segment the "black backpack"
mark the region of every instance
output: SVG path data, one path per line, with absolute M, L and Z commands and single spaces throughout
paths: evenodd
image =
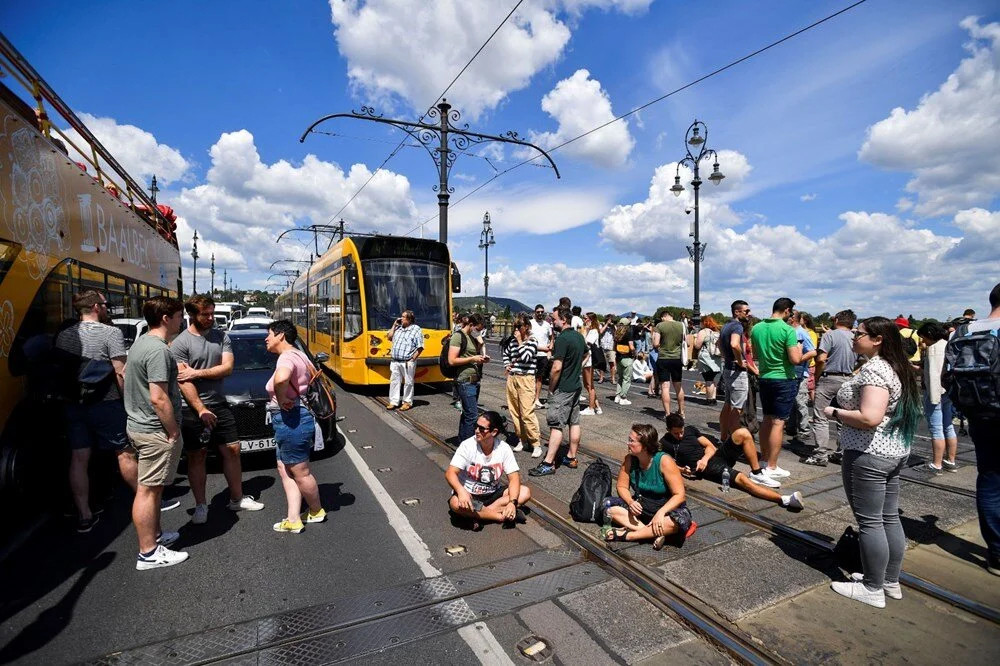
M 302 397 L 307 408 L 315 418 L 321 421 L 328 421 L 336 416 L 336 400 L 324 381 L 322 369 L 317 369 L 311 377 L 305 393 Z
M 611 495 L 612 481 L 612 475 L 609 466 L 600 458 L 590 464 L 584 473 L 580 486 L 574 494 L 569 506 L 571 517 L 578 522 L 589 522 L 598 523 L 602 522 L 603 500 Z
M 84 405 L 95 404 L 102 401 L 116 380 L 116 373 L 110 361 L 85 358 L 56 347 L 51 352 L 52 361 L 59 378 L 56 383 L 58 396 L 70 403 Z
M 918 349 L 918 345 L 916 339 L 916 333 L 912 329 L 908 329 L 911 333 L 907 336 L 901 334 L 903 354 L 908 358 L 914 357 Z
M 460 371 L 460 366 L 451 365 L 448 358 L 449 354 L 450 340 L 453 334 L 448 334 L 442 340 L 442 348 L 439 358 L 439 365 L 442 375 L 448 378 L 456 379 Z M 467 336 L 462 332 L 459 353 L 460 358 L 467 352 Z
M 968 416 L 1000 416 L 1000 329 L 995 329 L 970 333 L 968 324 L 963 324 L 953 335 L 946 347 L 941 381 L 955 407 L 962 413 Z

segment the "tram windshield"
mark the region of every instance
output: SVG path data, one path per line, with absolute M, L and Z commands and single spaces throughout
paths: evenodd
M 369 330 L 388 330 L 396 318 L 406 309 L 413 310 L 417 324 L 423 329 L 450 329 L 448 312 L 449 302 L 448 266 L 424 261 L 403 259 L 371 259 L 362 261 Z

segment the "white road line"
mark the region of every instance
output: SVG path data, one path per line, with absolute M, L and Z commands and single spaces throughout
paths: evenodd
M 441 576 L 442 572 L 431 563 L 432 555 L 429 549 L 385 488 L 376 477 L 342 429 L 338 428 L 345 441 L 344 450 L 387 516 L 389 523 L 424 576 L 429 577 Z M 514 662 L 509 658 L 488 627 L 481 622 L 459 628 L 458 633 L 484 666 L 514 666 Z

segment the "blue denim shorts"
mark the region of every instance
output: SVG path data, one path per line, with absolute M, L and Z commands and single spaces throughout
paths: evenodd
M 931 404 L 929 393 L 924 394 L 924 410 L 931 436 L 933 440 L 953 439 L 957 437 L 953 422 L 954 414 L 951 402 L 947 394 L 943 393 L 938 404 Z
M 308 461 L 315 441 L 315 425 L 313 415 L 302 405 L 286 411 L 284 410 L 272 413 L 272 423 L 275 435 L 277 460 L 285 464 L 296 464 Z
M 788 420 L 795 405 L 799 384 L 797 379 L 763 379 L 759 379 L 759 392 L 762 406 L 763 414 L 779 420 Z

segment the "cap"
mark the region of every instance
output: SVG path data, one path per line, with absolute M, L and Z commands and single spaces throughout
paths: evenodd
M 894 322 L 898 327 L 903 328 L 910 328 L 910 323 L 908 319 L 904 317 L 898 317 Z
M 631 320 L 627 317 L 621 317 L 618 322 L 619 325 L 626 325 L 631 323 Z

